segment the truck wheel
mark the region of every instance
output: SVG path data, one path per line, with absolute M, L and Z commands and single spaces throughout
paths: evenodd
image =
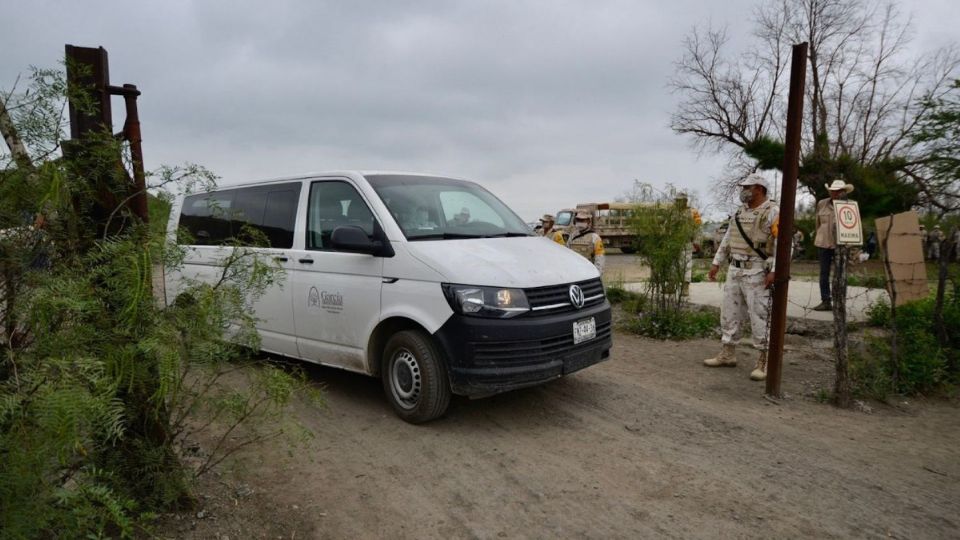
M 420 331 L 406 330 L 394 334 L 387 343 L 383 353 L 381 377 L 386 395 L 396 414 L 406 421 L 415 424 L 425 422 L 441 416 L 446 410 L 449 404 L 451 393 L 446 370 L 438 350 L 430 337 Z

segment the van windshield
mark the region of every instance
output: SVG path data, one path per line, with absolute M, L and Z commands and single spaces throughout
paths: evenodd
M 438 177 L 376 174 L 365 177 L 385 204 L 408 240 L 435 240 L 521 236 L 529 236 L 533 233 L 526 224 L 503 203 L 493 195 L 475 183 Z

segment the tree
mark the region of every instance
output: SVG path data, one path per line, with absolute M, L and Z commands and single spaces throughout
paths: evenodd
M 813 194 L 826 194 L 823 186 L 839 174 L 877 186 L 876 191 L 898 193 L 891 201 L 902 201 L 914 191 L 913 201 L 927 192 L 917 186 L 928 179 L 911 138 L 934 101 L 942 97 L 960 63 L 957 48 L 947 48 L 917 59 L 905 58 L 904 47 L 910 40 L 910 24 L 904 22 L 894 2 L 878 3 L 862 0 L 780 0 L 761 4 L 755 12 L 754 42 L 741 56 L 731 56 L 726 50 L 728 39 L 725 30 L 695 29 L 684 42 L 685 53 L 677 64 L 672 86 L 682 97 L 671 123 L 674 132 L 691 136 L 696 146 L 729 153 L 731 181 L 756 168 L 779 168 L 783 157 L 782 142 L 784 138 L 789 44 L 809 42 L 808 68 L 800 183 Z M 930 97 L 918 103 L 918 96 Z
M 257 366 L 243 371 L 254 380 L 240 389 L 221 382 L 222 374 L 239 369 L 259 344 L 249 302 L 278 276 L 275 265 L 240 246 L 224 262 L 223 277 L 218 284 L 193 283 L 173 306 L 160 306 L 151 293 L 150 271 L 158 264 L 178 265 L 183 250 L 166 243 L 162 226 L 150 230 L 123 207 L 128 189 L 121 166 L 124 147 L 107 132 L 90 144 L 62 153 L 66 88 L 62 71 L 35 70 L 25 91 L 0 92 L 0 129 L 10 153 L 0 153 L 0 369 L 0 536 L 13 538 L 133 536 L 150 512 L 165 511 L 190 503 L 189 476 L 207 471 L 228 452 L 284 429 L 279 413 L 305 381 L 273 366 Z M 224 424 L 215 448 L 193 472 L 181 462 L 176 449 L 194 432 Z M 156 187 L 178 182 L 208 185 L 215 178 L 203 168 L 191 165 L 183 168 L 162 167 L 154 177 Z M 116 207 L 102 216 L 93 206 L 104 201 L 102 189 L 112 189 Z M 233 324 L 237 329 L 229 343 L 223 340 L 223 329 Z M 266 430 L 257 429 L 256 418 L 267 419 Z
M 955 79 L 947 91 L 940 94 L 929 94 L 920 103 L 924 113 L 919 116 L 916 129 L 911 135 L 915 153 L 919 156 L 915 164 L 921 172 L 915 177 L 921 190 L 927 195 L 926 204 L 942 215 L 960 209 L 960 79 Z
M 931 95 L 923 99 L 925 111 L 918 121 L 918 129 L 912 136 L 912 140 L 921 156 L 918 164 L 926 174 L 916 175 L 919 187 L 927 196 L 927 206 L 936 210 L 942 216 L 960 210 L 960 78 L 953 81 L 950 92 L 938 97 Z M 953 251 L 960 248 L 951 241 L 954 231 L 950 231 L 941 243 L 937 290 L 934 311 L 934 321 L 940 343 L 946 349 L 950 343 L 948 326 L 943 316 L 946 297 L 946 285 L 949 275 L 949 261 L 955 257 Z M 958 367 L 955 356 L 951 355 L 949 368 L 955 373 Z M 953 303 L 960 300 L 954 277 Z

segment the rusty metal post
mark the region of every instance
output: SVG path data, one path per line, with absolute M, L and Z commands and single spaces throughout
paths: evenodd
M 76 141 L 86 139 L 88 133 L 95 131 L 112 131 L 112 114 L 110 96 L 108 91 L 109 79 L 108 54 L 104 48 L 77 47 L 67 44 L 65 48 L 67 78 L 70 91 L 69 100 L 69 111 L 71 131 L 71 138 Z M 74 99 L 80 93 L 86 93 L 92 100 L 92 108 L 82 108 L 77 106 Z
M 786 327 L 786 314 L 792 250 L 792 241 L 799 162 L 808 43 L 804 42 L 793 46 L 789 96 L 788 101 L 785 148 L 780 206 L 779 233 L 777 244 L 775 266 L 775 283 L 771 318 L 767 374 L 765 390 L 767 395 L 778 398 L 781 394 L 781 383 L 784 336 Z
M 126 119 L 124 127 L 124 135 L 130 144 L 135 191 L 130 207 L 143 223 L 147 223 L 149 219 L 142 149 L 142 142 L 137 105 L 137 98 L 141 93 L 134 84 L 124 84 L 120 92 L 124 98 L 126 110 Z

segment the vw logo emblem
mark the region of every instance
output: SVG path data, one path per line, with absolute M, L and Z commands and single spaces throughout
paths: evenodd
M 570 286 L 569 291 L 569 297 L 573 306 L 578 309 L 582 308 L 584 304 L 584 295 L 582 289 L 577 285 L 575 284 Z

